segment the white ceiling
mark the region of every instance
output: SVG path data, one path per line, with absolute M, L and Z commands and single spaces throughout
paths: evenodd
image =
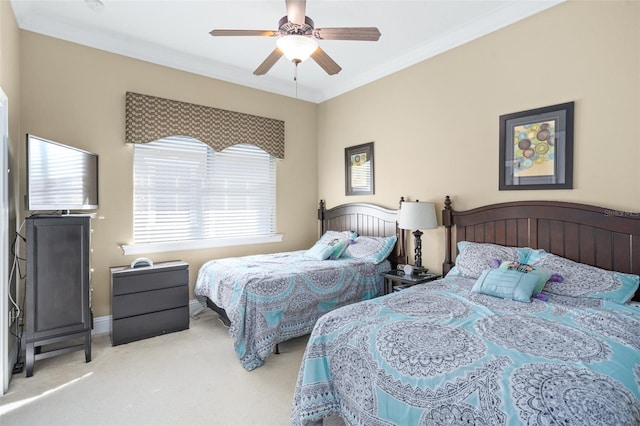
M 297 84 L 294 80 L 294 65 L 283 56 L 265 76 L 254 76 L 253 71 L 275 47 L 276 37 L 213 37 L 208 33 L 213 29 L 241 29 L 278 30 L 278 20 L 286 14 L 285 0 L 102 0 L 104 7 L 98 11 L 87 6 L 84 0 L 10 0 L 19 26 L 22 29 L 166 66 L 250 87 L 318 103 L 339 95 L 496 30 L 560 3 L 565 0 L 401 0 L 372 1 L 358 0 L 307 0 L 306 15 L 313 19 L 316 28 L 330 27 L 377 26 L 382 34 L 378 42 L 321 40 L 318 45 L 343 68 L 339 74 L 330 77 L 311 59 L 299 65 Z

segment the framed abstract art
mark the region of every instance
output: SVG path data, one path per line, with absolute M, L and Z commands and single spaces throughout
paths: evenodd
M 499 190 L 550 189 L 573 189 L 573 144 L 574 102 L 559 104 L 500 116 L 499 123 L 500 144 L 499 149 Z

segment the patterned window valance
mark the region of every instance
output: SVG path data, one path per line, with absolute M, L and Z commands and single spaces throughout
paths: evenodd
M 217 151 L 238 144 L 253 144 L 277 158 L 284 159 L 284 121 L 194 104 L 145 95 L 126 92 L 125 124 L 125 143 L 145 143 L 171 136 L 188 136 L 206 143 Z

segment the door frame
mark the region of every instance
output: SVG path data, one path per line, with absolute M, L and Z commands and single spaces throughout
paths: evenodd
M 9 154 L 8 149 L 9 134 L 8 123 L 8 98 L 0 86 L 0 243 L 4 249 L 0 251 L 0 292 L 0 361 L 1 366 L 0 371 L 0 396 L 4 395 L 8 390 L 12 369 L 10 365 L 9 340 L 9 308 L 10 287 L 9 278 L 9 255 L 10 251 L 9 224 L 9 206 L 8 187 L 9 175 L 8 158 Z

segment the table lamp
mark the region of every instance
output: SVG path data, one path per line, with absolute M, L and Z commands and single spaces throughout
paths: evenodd
M 398 227 L 402 229 L 415 230 L 411 233 L 415 236 L 415 249 L 414 251 L 415 257 L 414 272 L 420 272 L 426 269 L 422 266 L 421 251 L 421 237 L 423 233 L 420 229 L 435 229 L 438 225 L 436 216 L 434 203 L 428 202 L 420 202 L 417 200 L 413 202 L 406 201 L 401 203 L 400 210 L 398 216 Z

